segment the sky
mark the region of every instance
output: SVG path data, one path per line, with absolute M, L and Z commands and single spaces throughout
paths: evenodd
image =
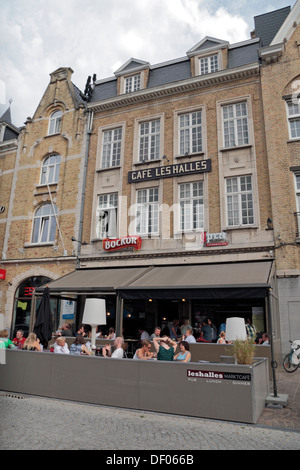
M 28 118 L 33 116 L 50 80 L 50 73 L 61 67 L 71 67 L 73 71 L 72 82 L 83 91 L 88 76 L 95 74 L 101 79 L 113 76 L 115 71 L 132 57 L 155 64 L 185 56 L 186 52 L 207 36 L 229 41 L 231 44 L 250 39 L 250 33 L 254 28 L 254 16 L 295 4 L 296 0 L 119 0 L 0 0 L 0 117 L 10 105 L 13 124 L 20 128 Z

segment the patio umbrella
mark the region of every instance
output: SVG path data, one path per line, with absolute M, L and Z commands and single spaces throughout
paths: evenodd
M 51 310 L 50 301 L 50 295 L 48 286 L 46 286 L 44 290 L 41 302 L 37 310 L 36 317 L 36 321 L 34 327 L 34 331 L 39 339 L 42 345 L 45 350 L 48 346 L 48 342 L 52 337 L 53 326 Z

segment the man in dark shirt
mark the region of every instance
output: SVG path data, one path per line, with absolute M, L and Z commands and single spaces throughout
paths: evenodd
M 211 320 L 208 318 L 206 318 L 203 323 L 202 328 L 201 326 L 201 330 L 203 333 L 203 339 L 208 342 L 211 342 L 212 340 L 212 335 Z

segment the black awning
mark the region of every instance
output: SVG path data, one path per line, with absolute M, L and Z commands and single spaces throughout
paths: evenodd
M 188 299 L 245 298 L 267 298 L 270 281 L 272 262 L 259 262 L 200 265 L 160 266 L 151 268 L 134 281 L 127 284 L 127 286 L 121 287 L 118 290 L 122 298 L 127 299 L 177 299 L 184 298 Z

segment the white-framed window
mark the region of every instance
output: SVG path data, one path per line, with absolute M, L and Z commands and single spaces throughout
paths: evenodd
M 182 232 L 195 230 L 199 230 L 204 229 L 204 184 L 202 180 L 197 182 L 179 184 L 179 193 L 180 215 L 180 229 Z
M 203 143 L 202 120 L 202 111 L 196 111 L 194 112 L 179 115 L 179 147 L 180 155 L 202 152 L 203 150 Z
M 219 57 L 218 53 L 207 57 L 199 58 L 199 65 L 200 75 L 216 72 L 219 70 Z
M 61 128 L 62 112 L 63 111 L 57 110 L 52 113 L 49 120 L 49 124 L 48 135 L 51 135 L 60 133 Z
M 110 194 L 98 195 L 97 219 L 96 234 L 97 238 L 101 239 L 110 238 L 117 238 L 117 223 L 118 201 L 118 193 L 112 193 Z
M 141 86 L 141 74 L 137 74 L 129 77 L 125 77 L 124 81 L 124 85 L 125 89 L 124 88 L 125 93 L 129 93 L 134 92 L 140 90 Z
M 122 138 L 122 127 L 119 128 L 108 130 L 103 131 L 102 142 L 102 151 L 101 164 L 101 168 L 106 168 L 115 167 L 120 165 L 121 156 Z
M 289 130 L 290 138 L 293 139 L 299 139 L 300 137 L 300 100 L 299 98 L 297 103 L 296 100 L 291 101 L 287 101 L 287 113 L 289 126 Z
M 139 162 L 155 160 L 160 158 L 160 147 L 161 143 L 160 140 L 161 128 L 161 124 L 160 119 L 156 119 L 151 121 L 145 122 L 141 122 L 139 125 Z
M 254 204 L 253 191 L 252 176 L 250 175 L 237 177 L 226 178 L 226 192 L 227 214 L 227 226 L 230 227 L 252 225 L 254 224 Z
M 137 207 L 136 228 L 137 234 L 141 235 L 145 235 L 158 234 L 159 230 L 159 200 L 158 202 L 159 192 L 158 187 L 153 188 L 149 188 L 137 190 Z
M 298 231 L 298 236 L 300 236 L 299 233 L 300 235 L 300 174 L 296 173 L 294 176 L 295 180 L 295 188 L 296 202 L 297 214 L 296 212 Z
M 53 242 L 55 241 L 56 227 L 56 217 L 57 209 L 55 205 L 49 203 L 43 205 L 36 209 L 33 220 L 33 224 L 32 237 L 31 243 L 39 244 Z
M 56 154 L 57 155 L 52 155 L 44 159 L 42 166 L 41 172 L 40 183 L 42 185 L 56 183 L 58 182 L 59 176 L 61 158 L 60 155 Z
M 245 145 L 249 144 L 249 130 L 248 119 L 247 102 L 242 102 L 233 104 L 222 106 L 223 132 L 224 142 L 224 148 Z

